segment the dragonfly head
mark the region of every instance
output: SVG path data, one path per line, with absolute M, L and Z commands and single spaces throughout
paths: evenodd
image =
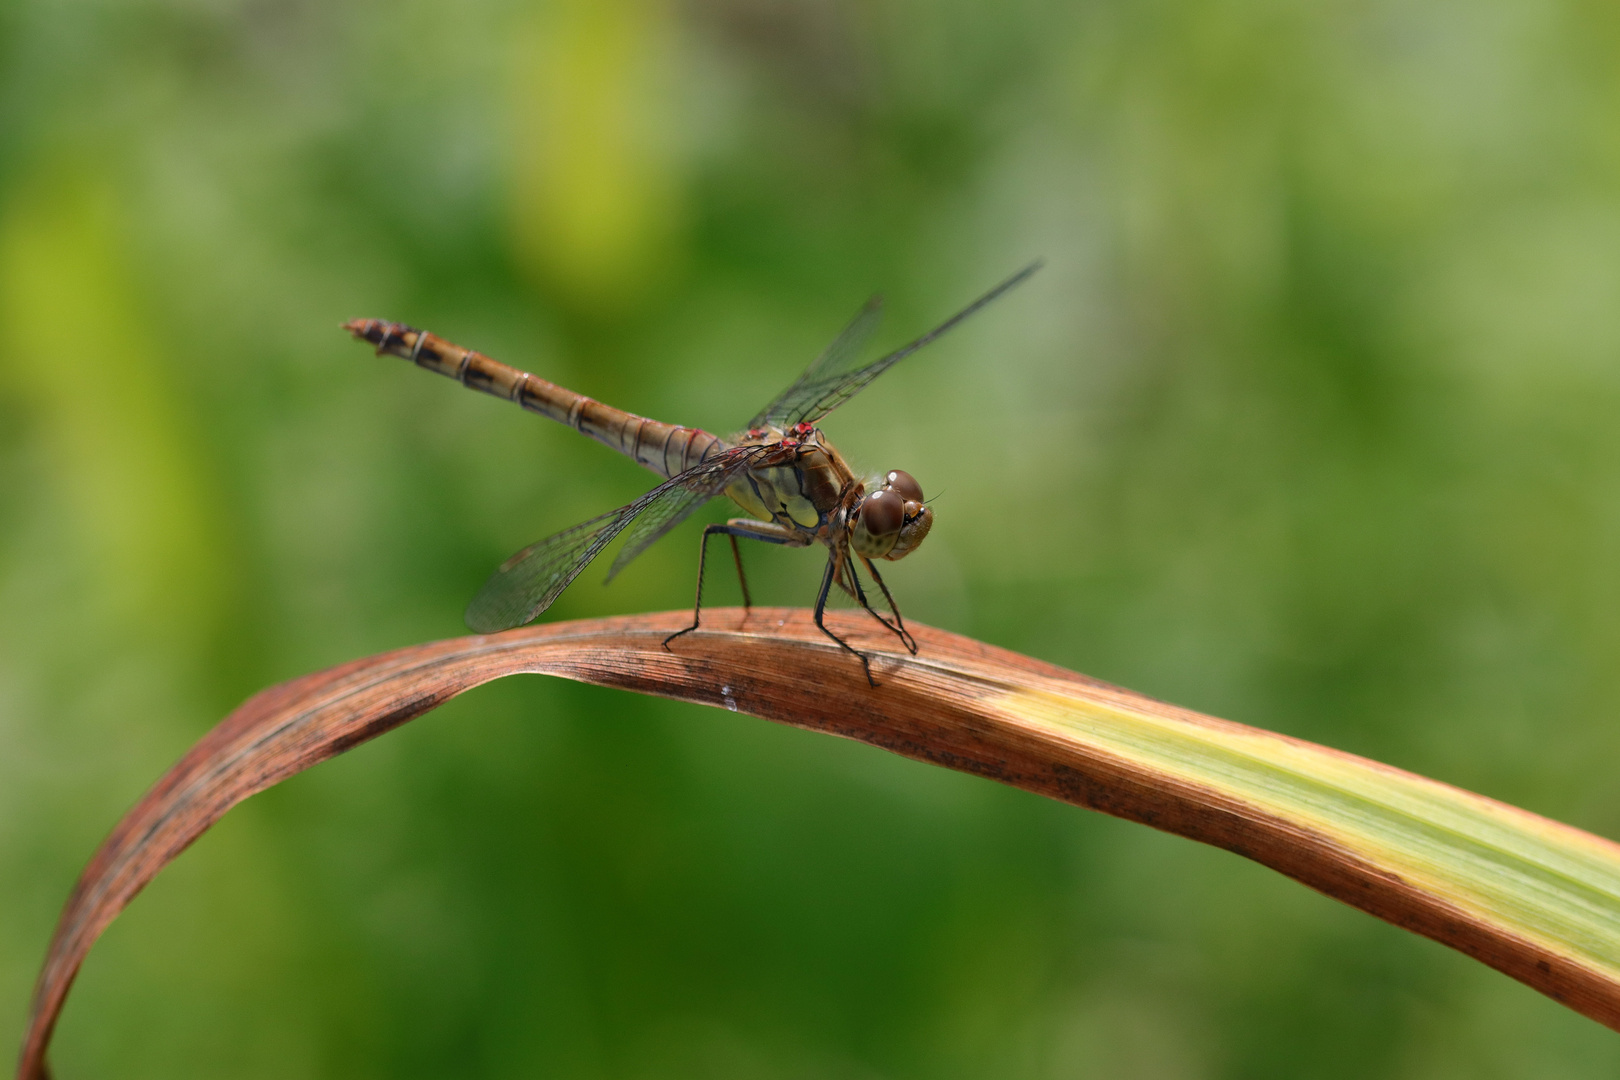
M 920 544 L 932 526 L 933 510 L 924 504 L 920 485 L 908 474 L 898 469 L 887 473 L 881 486 L 865 495 L 856 507 L 851 544 L 856 553 L 865 557 L 896 560 L 908 554 Z

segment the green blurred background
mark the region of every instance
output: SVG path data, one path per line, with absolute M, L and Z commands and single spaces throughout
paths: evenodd
M 611 0 L 380 3 L 253 0 L 10 0 L 0 15 L 0 1059 L 14 1055 L 34 972 L 74 875 L 120 812 L 224 712 L 266 684 L 369 653 L 461 632 L 461 608 L 492 566 L 522 544 L 631 498 L 650 478 L 593 442 L 351 343 L 337 324 L 364 315 L 410 321 L 617 405 L 728 431 L 790 380 L 873 290 L 891 301 L 879 346 L 898 344 L 1038 254 L 1044 273 L 969 326 L 888 374 L 826 425 L 858 466 L 908 468 L 939 501 L 934 534 L 890 579 L 908 615 L 1203 710 L 1369 755 L 1616 837 L 1620 830 L 1620 13 L 1583 0 L 1151 1 Z M 486 688 L 239 808 L 144 893 L 91 955 L 57 1035 L 61 1077 L 1590 1077 L 1620 1070 L 1616 1036 L 1499 975 L 1222 852 L 864 748 L 720 712 L 528 677 Z M 590 570 L 547 618 L 684 607 L 689 602 L 697 532 L 690 523 L 605 590 Z M 761 602 L 809 603 L 821 565 L 811 553 L 749 551 Z

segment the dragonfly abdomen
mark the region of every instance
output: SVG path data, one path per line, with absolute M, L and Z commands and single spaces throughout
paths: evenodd
M 609 406 L 544 379 L 404 324 L 375 320 L 356 320 L 344 325 L 352 334 L 374 345 L 378 351 L 403 358 L 462 383 L 469 388 L 517 403 L 526 410 L 550 417 L 622 453 L 660 475 L 669 478 L 697 464 L 726 446 L 722 440 L 706 431 L 655 421 Z
M 700 463 L 712 454 L 725 448 L 724 441 L 706 431 L 652 420 L 616 408 L 577 394 L 578 400 L 563 423 L 615 449 L 662 476 L 672 477 Z

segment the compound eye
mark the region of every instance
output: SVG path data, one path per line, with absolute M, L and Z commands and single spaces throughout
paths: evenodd
M 893 470 L 887 473 L 886 482 L 886 487 L 898 493 L 904 500 L 919 503 L 925 502 L 919 483 L 908 473 L 900 470 Z
M 904 522 L 904 504 L 900 496 L 885 488 L 870 495 L 863 501 L 860 511 L 861 523 L 869 534 L 876 537 L 889 536 L 898 533 Z

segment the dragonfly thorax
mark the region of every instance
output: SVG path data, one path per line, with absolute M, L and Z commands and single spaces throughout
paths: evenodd
M 858 554 L 868 558 L 900 559 L 919 546 L 931 528 L 933 517 L 931 509 L 924 502 L 920 485 L 908 474 L 898 469 L 887 473 L 881 485 L 863 495 L 852 514 L 854 524 L 850 534 L 851 547 Z
M 754 466 L 727 490 L 727 494 L 755 519 L 786 527 L 810 539 L 828 542 L 833 535 L 842 532 L 850 501 L 859 494 L 861 486 L 838 453 L 812 425 L 799 425 L 784 433 L 781 429 L 750 430 L 738 445 L 756 445 L 773 452 L 771 463 Z

